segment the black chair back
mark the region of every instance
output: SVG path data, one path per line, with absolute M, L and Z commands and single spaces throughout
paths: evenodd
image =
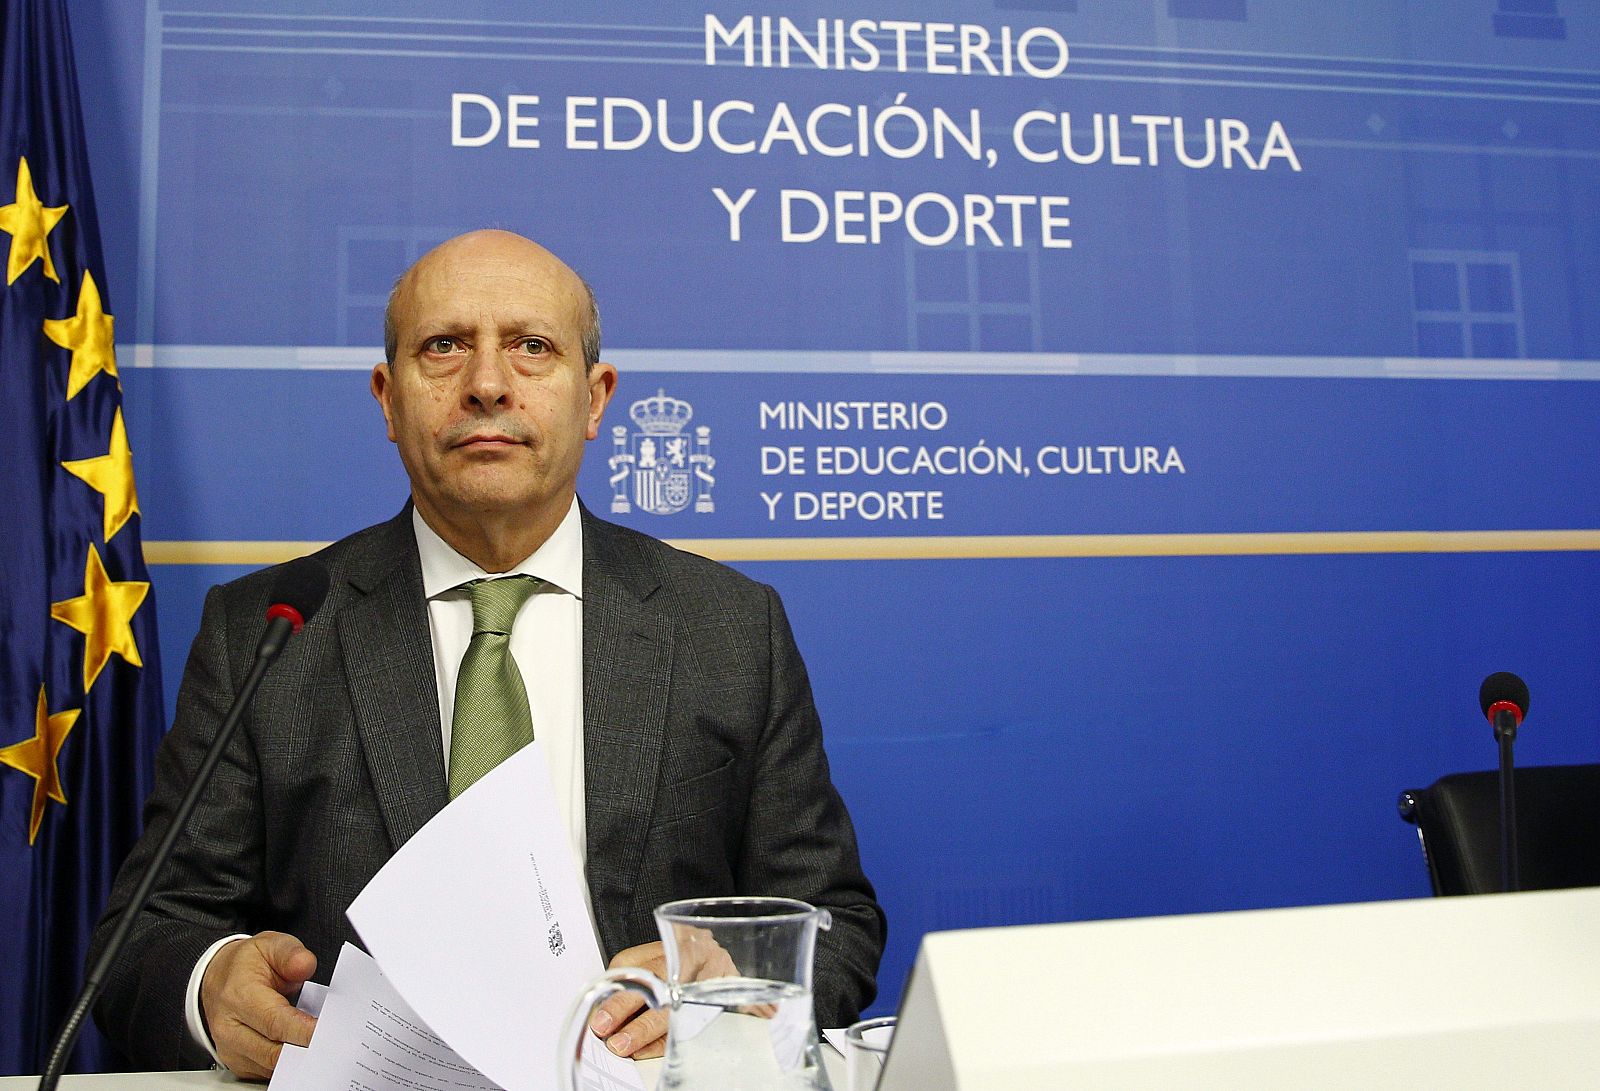
M 1553 889 L 1600 885 L 1600 764 L 1518 768 L 1515 772 L 1520 882 L 1523 890 Z M 1495 893 L 1501 890 L 1499 792 L 1497 771 L 1448 774 L 1428 788 L 1402 792 L 1399 805 L 1402 817 L 1417 825 L 1434 892 L 1438 895 Z

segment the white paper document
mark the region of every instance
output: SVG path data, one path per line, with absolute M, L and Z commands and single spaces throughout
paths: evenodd
M 577 994 L 604 969 L 563 821 L 557 812 L 544 752 L 536 740 L 502 763 L 444 809 L 400 849 L 349 907 L 348 917 L 391 984 L 421 1021 L 471 1065 L 508 1091 L 546 1091 L 555 1086 L 558 1037 Z M 585 1043 L 585 1086 L 600 1091 L 643 1091 L 634 1062 L 617 1058 L 591 1035 Z
M 296 1004 L 297 1009 L 314 1017 L 319 1017 L 329 988 L 314 981 L 307 981 L 302 984 L 300 994 Z M 335 971 L 337 974 L 337 963 Z
M 388 983 L 372 958 L 351 944 L 343 945 L 330 986 L 324 993 L 319 986 L 302 995 L 301 1010 L 317 1008 L 318 1023 L 310 1049 L 284 1045 L 270 1085 L 271 1091 L 497 1091 L 496 1086 L 478 1073 L 432 1033 Z

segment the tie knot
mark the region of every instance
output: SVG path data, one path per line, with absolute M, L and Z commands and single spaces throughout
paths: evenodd
M 473 634 L 490 633 L 509 635 L 516 614 L 540 582 L 532 576 L 517 575 L 509 577 L 477 580 L 467 585 L 470 594 L 473 613 Z

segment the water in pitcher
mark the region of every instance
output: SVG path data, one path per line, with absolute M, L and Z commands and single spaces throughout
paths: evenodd
M 812 1028 L 811 993 L 797 984 L 745 978 L 733 977 L 683 985 L 680 1004 L 672 1015 L 672 1043 L 659 1087 L 673 1091 L 830 1091 Z

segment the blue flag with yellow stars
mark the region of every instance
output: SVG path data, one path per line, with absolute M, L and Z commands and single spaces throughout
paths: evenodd
M 140 516 L 113 341 L 113 307 L 105 280 L 66 16 L 60 0 L 5 0 L 0 79 L 0 538 L 0 1074 L 38 1074 L 82 979 L 89 937 L 121 860 L 135 839 L 163 721 L 153 599 L 140 545 Z M 72 1070 L 95 1070 L 115 1065 L 103 1040 L 87 1027 Z

